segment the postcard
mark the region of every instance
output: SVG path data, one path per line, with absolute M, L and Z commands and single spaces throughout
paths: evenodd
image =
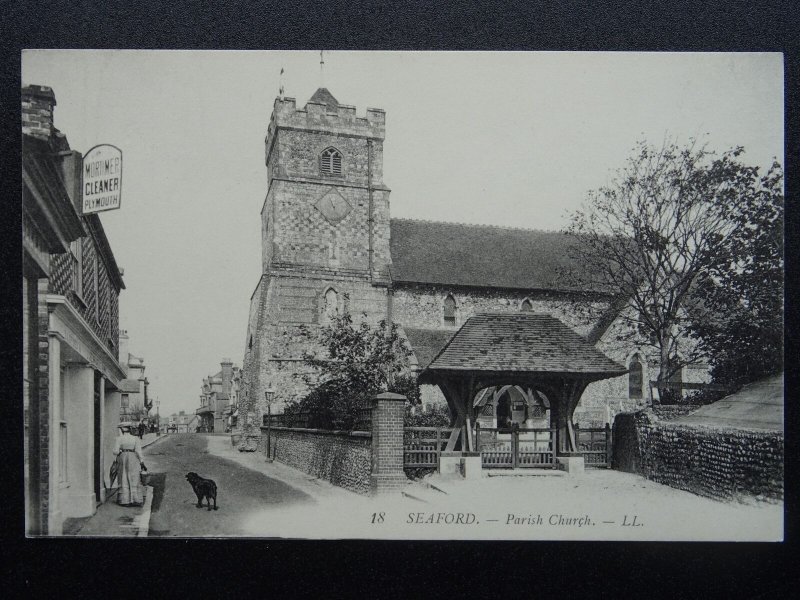
M 776 53 L 31 50 L 22 51 L 23 292 L 26 525 L 27 536 L 474 540 L 782 541 L 784 480 L 783 359 L 783 55 Z

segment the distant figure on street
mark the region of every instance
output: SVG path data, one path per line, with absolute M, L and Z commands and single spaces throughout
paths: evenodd
M 120 483 L 117 499 L 118 504 L 124 506 L 141 506 L 143 502 L 143 491 L 141 483 L 141 470 L 147 470 L 143 462 L 140 440 L 132 434 L 131 426 L 121 425 L 113 453 L 116 457 L 117 469 L 117 477 Z
M 139 438 L 142 439 L 146 429 L 146 425 L 144 420 L 142 420 L 139 425 L 138 432 Z

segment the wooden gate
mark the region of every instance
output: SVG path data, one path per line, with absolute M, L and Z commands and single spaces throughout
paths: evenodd
M 438 468 L 440 452 L 444 449 L 453 430 L 447 427 L 423 427 L 405 427 L 403 445 L 404 467 L 433 467 Z
M 579 451 L 584 456 L 585 467 L 611 468 L 611 453 L 612 447 L 611 430 L 610 426 L 607 422 L 604 428 L 580 428 L 577 423 L 574 428 L 576 441 Z
M 476 423 L 476 450 L 481 454 L 482 468 L 556 468 L 556 429 L 532 428 L 521 428 L 515 427 L 511 429 L 485 428 Z

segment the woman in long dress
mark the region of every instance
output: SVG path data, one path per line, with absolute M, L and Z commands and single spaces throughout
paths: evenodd
M 143 491 L 141 483 L 141 473 L 143 465 L 143 460 L 140 439 L 132 434 L 130 426 L 120 426 L 120 434 L 116 440 L 114 452 L 117 464 L 117 475 L 120 485 L 117 497 L 117 503 L 123 506 L 137 506 L 143 504 Z

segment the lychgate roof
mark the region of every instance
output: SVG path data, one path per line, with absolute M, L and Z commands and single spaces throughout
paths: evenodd
M 626 368 L 612 360 L 593 346 L 585 339 L 554 317 L 545 314 L 523 313 L 486 313 L 470 317 L 423 372 L 438 371 L 509 372 L 540 374 L 570 374 L 607 377 L 621 375 L 627 372 Z
M 391 219 L 390 248 L 392 259 L 391 273 L 393 281 L 398 282 L 545 290 L 583 291 L 572 287 L 563 273 L 568 270 L 575 271 L 581 268 L 570 256 L 570 248 L 580 241 L 576 237 L 560 232 L 401 219 Z

